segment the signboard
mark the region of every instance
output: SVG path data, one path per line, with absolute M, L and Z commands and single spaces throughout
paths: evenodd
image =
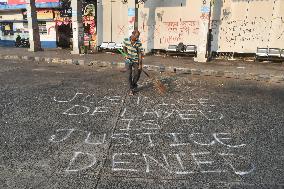
M 210 7 L 208 6 L 202 6 L 201 9 L 201 13 L 209 13 L 210 11 Z
M 22 9 L 26 9 L 26 1 L 24 0 L 0 0 L 0 10 L 11 10 Z M 60 0 L 36 0 L 36 7 L 39 8 L 57 8 L 61 6 L 61 4 Z
M 135 16 L 135 8 L 128 8 L 128 34 L 131 35 L 133 30 L 134 30 Z
M 26 1 L 24 0 L 6 0 L 8 5 L 15 5 L 26 4 Z M 48 3 L 55 2 L 59 2 L 59 0 L 37 0 L 34 2 L 39 3 Z
M 128 16 L 135 16 L 135 8 L 128 8 Z
M 8 0 L 7 3 L 9 5 L 14 5 L 21 4 L 25 4 L 26 3 L 25 0 Z
M 39 10 L 35 11 L 37 12 L 37 19 L 41 20 L 52 19 L 54 18 L 54 14 L 52 9 L 42 9 L 44 10 Z M 24 11 L 23 14 L 23 19 L 26 20 L 27 18 L 27 11 Z
M 60 17 L 72 17 L 72 8 L 71 7 L 69 8 L 62 8 L 60 11 Z
M 39 3 L 44 3 L 55 2 L 59 2 L 59 0 L 37 0 L 34 2 Z
M 37 10 L 37 19 L 53 19 L 53 10 L 49 9 L 45 9 L 47 10 Z

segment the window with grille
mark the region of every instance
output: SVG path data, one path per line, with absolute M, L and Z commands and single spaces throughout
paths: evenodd
M 46 23 L 47 22 L 41 21 L 38 22 L 39 32 L 41 34 L 47 34 L 47 30 Z
M 0 26 L 2 33 L 4 36 L 9 35 L 14 35 L 13 28 L 13 23 L 11 22 L 2 22 L 1 24 L 0 22 Z

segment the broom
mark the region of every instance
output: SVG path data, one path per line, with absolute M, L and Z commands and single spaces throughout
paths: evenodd
M 143 69 L 142 70 L 142 71 L 148 78 L 153 79 L 153 83 L 155 88 L 157 89 L 160 94 L 164 94 L 166 92 L 166 88 L 164 84 L 159 80 L 155 78 L 151 78 L 149 74 Z M 128 55 L 121 50 L 123 49 L 117 49 L 121 54 L 124 58 L 125 57 Z

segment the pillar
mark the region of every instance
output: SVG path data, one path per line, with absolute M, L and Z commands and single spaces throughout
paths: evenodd
M 104 32 L 103 26 L 104 20 L 104 10 L 103 1 L 97 1 L 97 27 L 96 25 L 97 29 L 97 46 L 101 45 L 103 41 L 104 35 L 103 36 Z
M 29 39 L 30 46 L 29 51 L 35 52 L 38 51 L 42 50 L 40 40 L 39 30 L 38 26 L 37 17 L 36 11 L 35 0 L 26 0 L 27 16 L 28 23 Z
M 138 9 L 139 7 L 138 0 L 135 0 L 135 18 L 134 29 L 137 30 L 138 30 Z
M 80 48 L 83 44 L 83 39 L 84 31 L 82 21 L 82 1 L 80 0 L 71 0 L 72 14 L 72 21 L 73 39 L 73 51 L 70 53 L 75 54 L 80 54 Z
M 135 24 L 137 20 L 136 20 L 137 18 L 135 16 L 137 11 L 137 15 L 138 13 L 136 7 L 135 1 L 128 1 L 128 14 L 127 12 L 128 18 L 128 36 L 130 36 L 135 28 Z
M 206 62 L 207 60 L 206 54 L 207 48 L 208 30 L 209 30 L 210 16 L 211 11 L 210 0 L 200 0 L 201 4 L 200 9 L 199 31 L 198 38 L 199 40 L 197 44 L 197 57 L 194 58 L 194 61 L 201 62 Z

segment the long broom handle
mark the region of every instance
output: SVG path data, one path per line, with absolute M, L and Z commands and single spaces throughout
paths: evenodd
M 164 93 L 165 89 L 165 86 L 158 80 L 153 81 L 158 85 L 158 90 L 162 93 Z M 122 51 L 122 49 L 117 49 L 122 55 L 124 57 L 128 56 L 127 55 L 127 54 Z M 142 69 L 143 73 L 149 78 L 151 79 L 151 78 L 147 72 Z
M 125 57 L 128 55 L 121 50 L 123 49 L 117 49 L 121 54 L 124 58 Z M 142 68 L 143 73 L 148 77 L 150 78 L 150 75 L 143 69 Z
M 149 74 L 143 69 L 142 68 L 143 73 L 149 78 L 151 78 Z
M 128 55 L 121 50 L 123 49 L 118 48 L 117 50 L 120 52 L 123 57 L 126 57 Z

